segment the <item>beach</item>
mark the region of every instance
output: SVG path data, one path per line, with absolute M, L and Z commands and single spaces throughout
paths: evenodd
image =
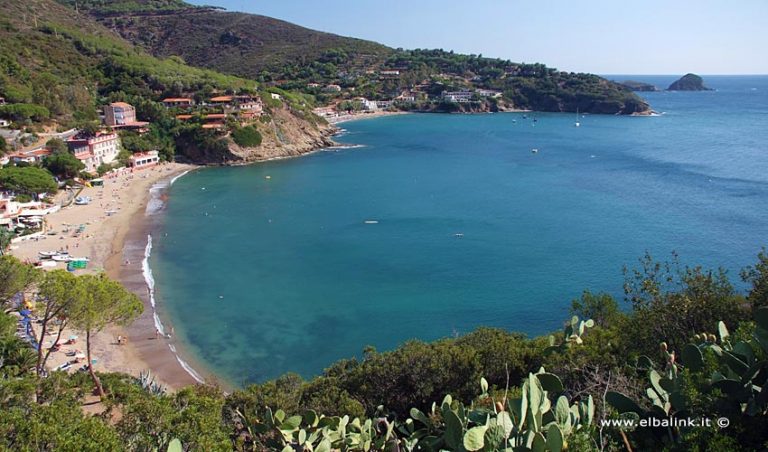
M 92 337 L 91 351 L 95 360 L 94 369 L 100 372 L 122 372 L 137 376 L 143 371 L 150 369 L 158 382 L 170 388 L 179 388 L 197 381 L 184 370 L 169 346 L 170 338 L 157 335 L 146 283 L 142 275 L 142 263 L 143 249 L 135 252 L 141 240 L 146 245 L 146 207 L 150 197 L 150 189 L 156 184 L 195 169 L 194 165 L 169 163 L 134 172 L 127 171 L 110 178 L 104 178 L 104 187 L 85 187 L 79 196 L 93 199 L 88 205 L 70 205 L 45 217 L 47 233 L 42 238 L 13 244 L 10 253 L 25 262 L 36 263 L 40 251 L 68 250 L 71 256 L 89 258 L 88 268 L 77 273 L 103 272 L 122 283 L 141 298 L 145 307 L 141 316 L 127 327 L 111 326 Z M 59 341 L 61 349 L 49 358 L 48 367 L 54 369 L 72 359 L 67 353 L 85 350 L 84 335 L 68 329 L 63 332 Z M 50 347 L 57 336 L 53 333 L 42 340 L 43 346 Z M 119 345 L 117 339 L 119 335 L 128 340 Z M 66 269 L 66 263 L 59 263 L 55 268 Z M 73 336 L 78 336 L 74 343 L 65 345 Z M 133 240 L 138 240 L 133 247 L 125 245 Z M 72 370 L 83 365 L 78 363 Z

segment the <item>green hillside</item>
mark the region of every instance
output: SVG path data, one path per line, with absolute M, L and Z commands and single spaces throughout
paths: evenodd
M 92 0 L 77 3 L 81 11 L 87 11 L 104 25 L 156 56 L 165 57 L 176 55 L 181 57 L 190 64 L 254 79 L 264 71 L 273 74 L 282 71 L 287 64 L 294 63 L 298 66 L 306 66 L 323 59 L 330 50 L 344 52 L 349 58 L 345 62 L 347 67 L 372 65 L 391 53 L 391 49 L 377 43 L 315 31 L 283 21 L 259 15 L 220 11 L 206 7 L 196 7 L 177 0 L 153 0 L 131 1 Z M 62 0 L 66 4 L 73 5 L 76 0 Z
M 79 121 L 96 119 L 96 106 L 110 94 L 120 91 L 130 95 L 156 99 L 165 95 L 173 95 L 205 89 L 234 89 L 255 87 L 255 83 L 236 77 L 188 66 L 178 58 L 158 59 L 140 50 L 99 24 L 52 0 L 0 1 L 0 95 L 10 104 L 0 108 L 0 114 L 21 122 L 31 120 L 38 121 L 50 117 L 68 125 Z
M 195 7 L 178 0 L 91 0 L 77 4 L 105 26 L 135 44 L 160 57 L 179 56 L 189 64 L 270 83 L 285 89 L 298 90 L 316 96 L 320 104 L 341 102 L 361 95 L 376 100 L 391 99 L 420 85 L 422 100 L 397 108 L 418 111 L 495 111 L 512 108 L 556 112 L 560 111 L 617 114 L 648 113 L 649 106 L 625 87 L 591 74 L 565 73 L 541 64 L 525 64 L 477 55 L 464 55 L 441 50 L 414 50 L 392 49 L 376 43 L 311 30 L 279 20 L 258 15 L 221 11 L 208 7 Z M 473 104 L 459 105 L 441 102 L 441 91 L 488 89 L 504 92 L 501 101 L 480 99 Z M 329 95 L 320 88 L 307 88 L 314 84 L 339 84 L 345 90 L 337 95 Z M 378 75 L 381 70 L 400 70 L 400 75 L 383 79 Z M 60 0 L 72 5 L 76 0 Z

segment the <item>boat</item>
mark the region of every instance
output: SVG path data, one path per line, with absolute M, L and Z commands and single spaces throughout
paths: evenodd
M 86 196 L 84 197 L 76 197 L 74 203 L 77 205 L 88 205 L 92 201 L 91 197 Z
M 539 152 L 538 148 L 534 148 L 530 151 L 534 154 L 537 154 Z
M 367 224 L 377 224 L 380 223 L 376 220 L 365 220 L 364 223 Z
M 576 120 L 574 124 L 575 127 L 580 127 L 579 116 L 579 110 L 577 106 L 576 115 Z
M 57 255 L 61 253 L 57 251 L 41 251 L 38 253 L 41 258 L 52 258 L 52 257 Z
M 52 260 L 58 262 L 67 262 L 72 259 L 70 255 L 66 253 L 62 253 L 64 254 L 57 254 L 51 257 Z

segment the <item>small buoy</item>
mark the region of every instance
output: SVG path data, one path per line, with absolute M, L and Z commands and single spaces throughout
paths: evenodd
M 265 175 L 265 179 L 271 179 L 271 176 L 267 175 L 266 177 Z

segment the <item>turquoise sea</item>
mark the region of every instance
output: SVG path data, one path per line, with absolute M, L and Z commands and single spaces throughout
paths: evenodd
M 718 91 L 641 93 L 661 115 L 653 117 L 582 116 L 577 129 L 574 114 L 519 113 L 470 115 L 407 115 L 346 123 L 338 141 L 360 147 L 328 150 L 300 158 L 233 168 L 212 168 L 194 172 L 173 183 L 159 229 L 153 232 L 152 267 L 160 317 L 172 324 L 186 356 L 201 370 L 233 385 L 261 381 L 292 371 L 310 378 L 338 359 L 358 356 L 366 344 L 386 351 L 411 338 L 428 340 L 462 334 L 484 324 L 537 335 L 561 328 L 571 301 L 586 288 L 622 296 L 622 266 L 634 266 L 645 251 L 665 260 L 676 250 L 684 263 L 724 266 L 737 281 L 739 268 L 754 263 L 760 247 L 768 244 L 768 76 L 708 77 L 704 82 Z M 665 87 L 677 77 L 615 76 L 617 80 L 632 78 Z

